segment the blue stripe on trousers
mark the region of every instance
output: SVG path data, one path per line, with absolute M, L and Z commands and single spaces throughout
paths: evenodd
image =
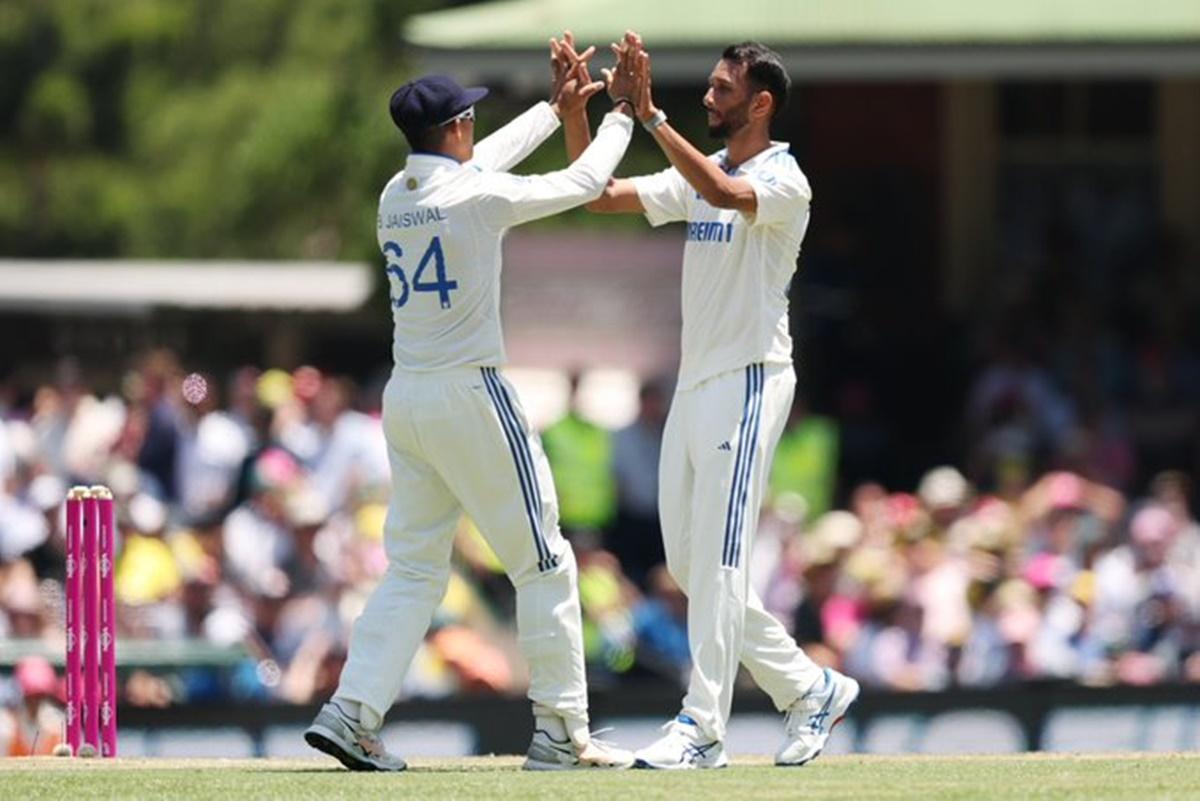
M 524 436 L 518 421 L 506 406 L 500 393 L 501 388 L 492 368 L 485 368 L 480 368 L 488 392 L 501 423 L 516 469 L 518 479 L 538 558 L 538 571 L 543 572 L 548 569 L 547 563 L 552 560 L 542 539 L 540 530 L 541 520 L 540 503 L 530 485 L 536 486 L 536 477 L 531 475 L 532 471 L 521 446 Z
M 752 479 L 752 473 L 756 454 L 765 380 L 763 364 L 751 365 L 755 378 L 756 392 L 752 402 L 752 421 L 749 434 L 748 452 L 736 508 L 738 517 L 734 530 L 734 540 L 732 552 L 732 566 L 738 566 L 741 553 L 746 514 L 758 514 L 758 509 L 747 510 L 747 498 Z
M 500 378 L 495 368 L 487 368 L 491 373 L 501 401 L 505 406 L 518 434 L 517 447 L 528 473 L 537 516 L 535 535 L 541 543 L 540 551 L 545 554 L 543 561 L 539 566 L 539 570 L 546 571 L 558 566 L 558 558 L 551 554 L 542 527 L 542 519 L 543 505 L 534 461 L 528 445 L 528 439 L 522 426 L 514 404 L 503 382 Z
M 737 567 L 740 560 L 741 536 L 745 514 L 745 502 L 755 454 L 759 417 L 761 409 L 763 382 L 763 368 L 760 363 L 746 367 L 746 388 L 743 413 L 738 436 L 738 444 L 728 502 L 722 562 L 722 566 Z

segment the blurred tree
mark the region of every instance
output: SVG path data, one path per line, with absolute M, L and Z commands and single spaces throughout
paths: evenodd
M 406 17 L 440 6 L 462 4 L 451 0 L 254 0 L 3 0 L 0 4 L 0 254 L 8 256 L 325 258 L 376 259 L 373 224 L 378 191 L 402 163 L 407 147 L 386 113 L 386 98 L 413 70 L 401 37 Z M 481 111 L 480 131 L 486 133 L 524 108 L 528 100 L 500 94 Z M 589 215 L 581 210 L 542 225 L 595 225 L 645 229 L 638 218 Z M 519 169 L 539 173 L 565 166 L 561 136 L 555 136 Z M 651 141 L 640 138 L 620 174 L 660 169 L 666 165 Z M 595 123 L 608 105 L 598 100 L 592 110 Z
M 373 256 L 373 215 L 378 191 L 403 157 L 403 147 L 385 111 L 385 98 L 410 70 L 399 38 L 405 17 L 439 5 L 433 0 L 340 2 L 335 0 L 126 0 L 10 0 L 0 5 L 0 247 L 5 255 L 56 256 L 366 258 Z

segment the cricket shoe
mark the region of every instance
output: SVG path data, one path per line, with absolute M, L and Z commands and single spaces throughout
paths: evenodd
M 667 734 L 650 745 L 635 752 L 635 768 L 674 770 L 718 768 L 728 767 L 728 759 L 720 741 L 710 739 L 702 733 L 693 719 L 682 714 L 663 727 Z
M 623 769 L 631 767 L 634 761 L 632 752 L 617 747 L 598 738 L 593 734 L 582 747 L 578 746 L 568 737 L 560 740 L 544 729 L 536 728 L 522 768 L 526 770 L 549 771 L 585 769 Z
M 351 771 L 404 771 L 407 766 L 404 760 L 388 753 L 377 732 L 364 730 L 359 723 L 350 718 L 334 703 L 325 703 L 304 735 L 305 741 L 312 747 L 335 758 Z
M 818 684 L 789 708 L 786 718 L 786 740 L 776 755 L 774 764 L 782 766 L 801 766 L 818 757 L 823 750 L 833 728 L 841 721 L 850 705 L 857 699 L 860 689 L 858 681 L 826 667 Z

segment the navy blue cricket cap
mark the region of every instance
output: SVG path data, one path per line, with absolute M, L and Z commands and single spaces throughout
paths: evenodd
M 407 136 L 447 122 L 485 97 L 489 93 L 486 88 L 478 87 L 464 88 L 447 75 L 428 75 L 403 85 L 394 92 L 390 101 L 390 113 L 395 124 Z

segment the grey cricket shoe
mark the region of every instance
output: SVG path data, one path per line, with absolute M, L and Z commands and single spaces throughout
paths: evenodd
M 633 754 L 629 751 L 618 748 L 593 737 L 581 749 L 569 739 L 559 741 L 542 729 L 536 729 L 534 734 L 522 769 L 528 770 L 549 771 L 587 769 L 623 769 L 631 767 L 634 761 Z
M 407 766 L 404 760 L 387 752 L 377 732 L 364 731 L 353 721 L 347 718 L 335 704 L 325 703 L 304 735 L 305 741 L 312 747 L 335 758 L 347 768 L 354 771 L 404 771 Z

